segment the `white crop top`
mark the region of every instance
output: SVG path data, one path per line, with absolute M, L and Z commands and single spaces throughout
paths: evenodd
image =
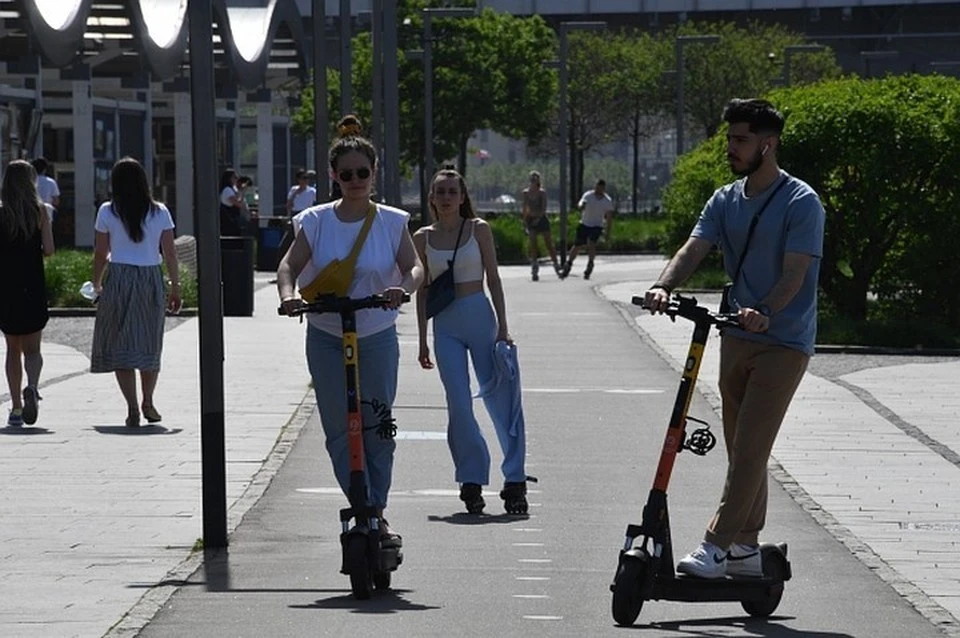
M 483 263 L 478 243 L 471 228 L 470 237 L 460 247 L 456 252 L 454 263 L 454 282 L 458 284 L 483 280 Z M 442 250 L 433 248 L 430 244 L 430 235 L 428 231 L 426 243 L 427 266 L 432 280 L 448 269 L 448 262 L 454 255 L 454 250 Z

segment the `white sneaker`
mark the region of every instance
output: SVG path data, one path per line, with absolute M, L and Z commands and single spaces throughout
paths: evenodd
M 736 577 L 759 578 L 763 577 L 762 560 L 759 546 L 734 543 L 727 554 L 726 574 L 732 577 Z
M 707 541 L 702 541 L 697 549 L 679 561 L 677 571 L 681 573 L 702 578 L 713 579 L 722 578 L 726 575 L 727 559 L 727 552 L 719 547 Z

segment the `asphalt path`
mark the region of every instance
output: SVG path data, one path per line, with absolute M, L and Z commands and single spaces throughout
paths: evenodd
M 262 499 L 249 511 L 231 538 L 229 553 L 211 554 L 139 634 L 143 636 L 335 636 L 361 633 L 382 636 L 755 636 L 811 638 L 933 636 L 943 635 L 821 527 L 773 482 L 765 541 L 788 541 L 794 576 L 774 617 L 765 621 L 750 619 L 737 603 L 646 603 L 634 629 L 615 628 L 611 617 L 609 589 L 626 524 L 638 521 L 651 481 L 678 382 L 677 373 L 644 342 L 626 310 L 599 297 L 593 287 L 632 278 L 613 264 L 600 263 L 590 283 L 575 274 L 563 283 L 547 276 L 534 286 L 521 268 L 504 269 L 512 332 L 520 348 L 528 438 L 528 473 L 540 478 L 531 493 L 531 516 L 520 518 L 502 515 L 495 438 L 479 402 L 475 406 L 488 434 L 494 461 L 486 516 L 462 514 L 444 435 L 446 417 L 437 373 L 421 371 L 416 363 L 416 330 L 408 312 L 400 320 L 402 359 L 396 416 L 401 429 L 389 515 L 391 523 L 404 537 L 405 562 L 393 579 L 393 588 L 365 602 L 352 599 L 347 578 L 339 574 L 338 509 L 344 502 L 330 470 L 315 414 L 300 425 L 299 437 Z M 720 447 L 705 457 L 681 454 L 669 489 L 673 537 L 678 557 L 695 546 L 719 496 L 725 467 Z M 697 396 L 690 412 L 720 430 L 714 412 Z

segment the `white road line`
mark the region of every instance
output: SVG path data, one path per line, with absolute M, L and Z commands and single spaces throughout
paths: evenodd
M 396 434 L 395 439 L 400 440 L 433 440 L 444 441 L 448 438 L 446 432 L 440 431 L 410 431 L 399 429 Z
M 517 547 L 542 547 L 546 544 L 535 542 L 519 542 L 517 543 L 512 543 L 512 546 Z
M 516 576 L 514 580 L 523 581 L 549 581 L 551 577 L 543 576 Z
M 522 563 L 526 563 L 545 564 L 552 563 L 552 559 L 518 559 L 518 562 Z
M 525 615 L 521 618 L 530 620 L 551 621 L 559 621 L 564 618 L 561 616 L 531 615 Z
M 662 394 L 667 391 L 660 389 L 628 388 L 529 388 L 525 387 L 522 392 L 527 393 L 562 394 L 594 393 L 607 394 L 644 395 Z
M 511 597 L 521 599 L 548 599 L 549 597 L 548 595 L 526 594 L 515 594 Z
M 515 528 L 512 530 L 516 532 L 531 533 L 536 533 L 544 531 L 542 528 Z

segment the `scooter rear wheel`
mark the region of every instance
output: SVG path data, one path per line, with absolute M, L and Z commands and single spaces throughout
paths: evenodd
M 371 597 L 373 586 L 371 577 L 368 553 L 368 539 L 362 535 L 356 535 L 349 539 L 347 550 L 348 564 L 351 586 L 351 590 L 354 597 L 359 600 L 365 600 Z
M 765 578 L 777 581 L 777 583 L 769 587 L 766 598 L 759 601 L 741 601 L 742 608 L 752 617 L 766 618 L 770 616 L 778 607 L 782 598 L 784 589 L 784 581 L 789 577 L 785 557 L 774 548 L 761 548 L 762 565 Z
M 613 593 L 612 606 L 612 614 L 616 623 L 621 626 L 632 626 L 638 617 L 643 605 L 642 589 L 649 565 L 646 556 L 635 556 L 621 555 L 619 566 L 611 589 Z

